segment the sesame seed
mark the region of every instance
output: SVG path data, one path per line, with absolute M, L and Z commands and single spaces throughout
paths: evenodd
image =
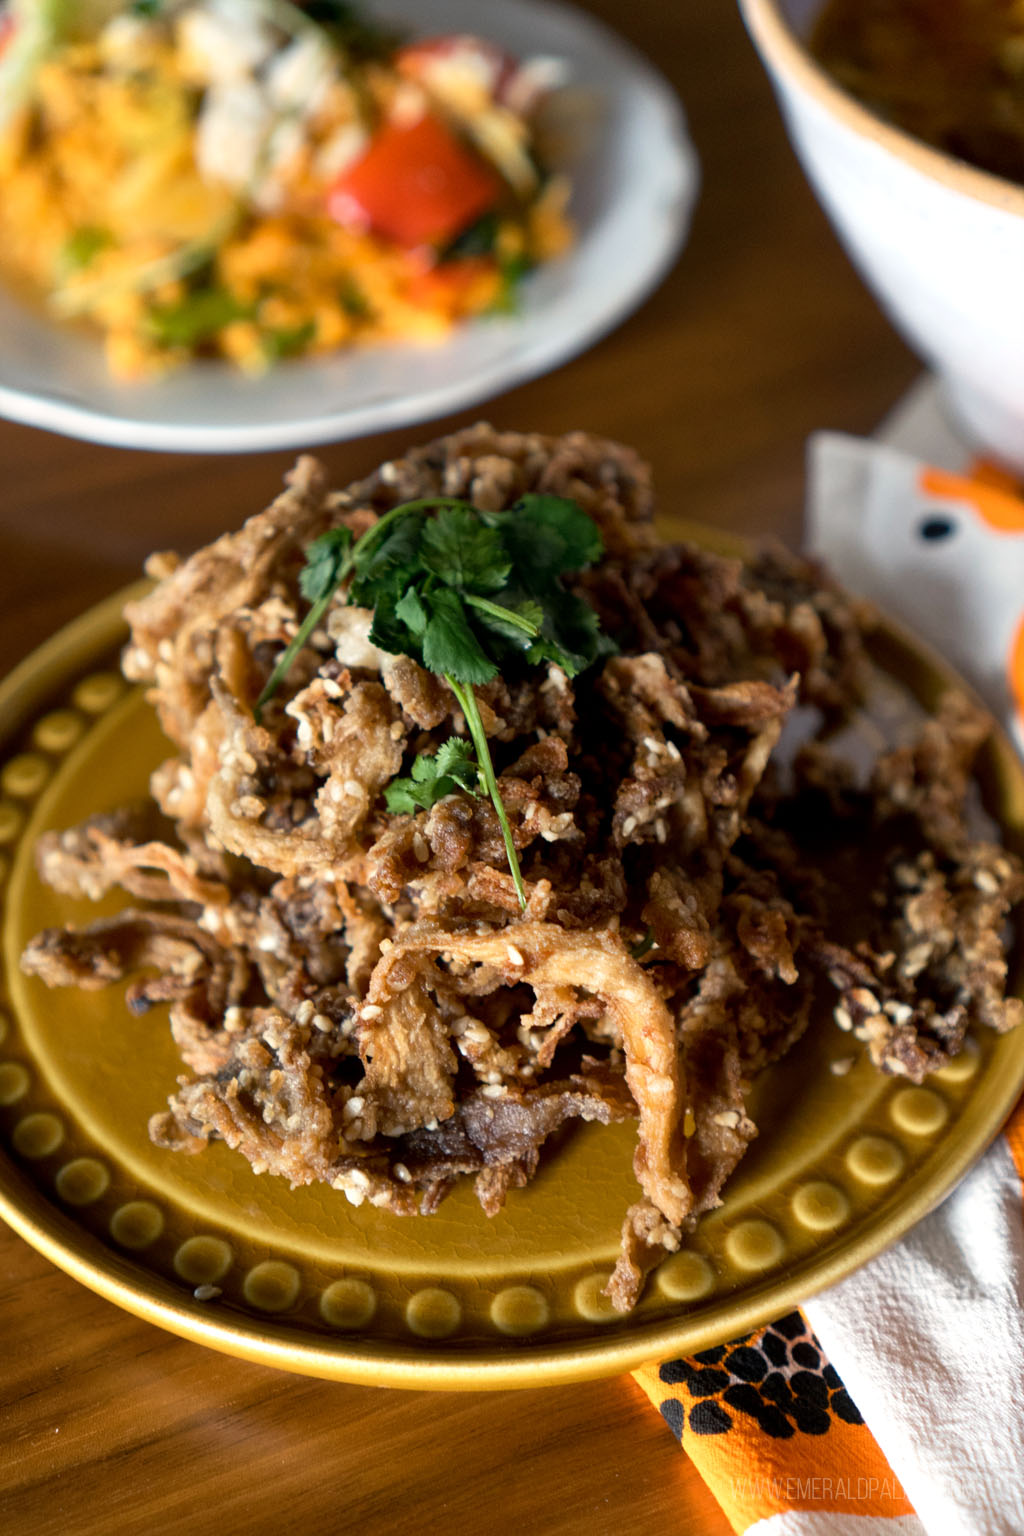
M 511 964 L 520 968 L 526 964 L 523 956 L 519 949 L 510 944 L 506 949 L 507 956 Z
M 215 1299 L 222 1294 L 221 1288 L 215 1285 L 209 1284 L 201 1284 L 193 1289 L 193 1295 L 196 1300 L 201 1301 L 207 1301 Z
M 830 1064 L 830 1070 L 833 1075 L 840 1076 L 844 1076 L 848 1074 L 854 1065 L 855 1059 L 852 1055 L 834 1059 Z
M 738 1127 L 740 1119 L 739 1113 L 735 1109 L 717 1113 L 713 1117 L 714 1122 L 718 1125 L 727 1128 L 734 1129 Z
M 405 1183 L 411 1182 L 412 1176 L 410 1171 L 404 1163 L 398 1162 L 393 1165 L 391 1170 L 394 1177 L 399 1181 Z
M 368 1003 L 364 1005 L 360 1011 L 360 1015 L 363 1020 L 373 1020 L 383 1015 L 383 1008 L 378 1005 Z
M 879 1010 L 879 1002 L 875 995 L 868 989 L 864 987 L 857 987 L 850 994 L 850 1001 L 859 1008 L 870 1014 L 876 1014 Z

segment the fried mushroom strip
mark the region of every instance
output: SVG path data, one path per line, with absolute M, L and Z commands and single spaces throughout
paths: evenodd
M 622 1038 L 626 1080 L 639 1112 L 638 1142 L 633 1167 L 643 1191 L 670 1221 L 679 1224 L 693 1206 L 685 1174 L 685 1147 L 681 1129 L 682 1093 L 674 1022 L 656 988 L 616 934 L 609 932 L 567 931 L 554 924 L 521 922 L 496 932 L 456 931 L 426 923 L 404 930 L 381 959 L 371 981 L 370 1002 L 390 996 L 392 977 L 401 988 L 403 963 L 412 952 L 439 955 L 455 962 L 486 965 L 511 985 L 522 983 L 538 987 L 579 986 L 599 998 L 614 1018 Z
M 194 922 L 176 915 L 128 908 L 113 918 L 98 920 L 82 931 L 70 928 L 45 930 L 33 939 L 22 955 L 21 968 L 50 986 L 73 986 L 96 991 L 144 969 L 156 970 L 156 978 L 135 982 L 126 994 L 129 1010 L 140 1015 L 159 1002 L 171 1002 L 171 1030 L 184 1060 L 197 1071 L 219 1070 L 233 1047 L 224 1023 L 229 1011 L 241 1005 L 251 973 L 250 961 L 242 949 L 226 949 Z
M 202 876 L 196 857 L 163 841 L 146 835 L 146 822 L 128 812 L 96 815 L 73 829 L 43 833 L 36 844 L 36 861 L 41 877 L 50 887 L 68 895 L 96 900 L 118 886 L 137 898 L 158 902 L 181 900 L 205 906 L 226 906 L 233 897 L 227 882 Z

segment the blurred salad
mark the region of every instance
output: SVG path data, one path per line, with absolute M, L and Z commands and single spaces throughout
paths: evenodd
M 100 327 L 113 373 L 128 378 L 150 375 L 199 355 L 221 355 L 254 372 L 290 356 L 390 340 L 436 340 L 466 317 L 515 309 L 517 284 L 530 267 L 560 255 L 571 243 L 567 179 L 544 168 L 541 108 L 563 79 L 562 63 L 544 58 L 519 61 L 485 39 L 462 35 L 410 40 L 378 27 L 344 0 L 6 0 L 0 0 L 0 261 L 14 279 L 44 298 L 54 314 Z

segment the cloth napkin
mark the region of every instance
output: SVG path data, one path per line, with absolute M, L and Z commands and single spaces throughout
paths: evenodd
M 764 1536 L 1024 1536 L 1024 1102 L 996 1141 L 957 1191 L 891 1249 L 797 1311 L 732 1344 L 644 1367 L 633 1373 L 715 1495 L 736 1532 Z M 994 465 L 974 460 L 946 417 L 933 382 L 919 385 L 872 442 L 823 433 L 811 440 L 809 459 L 809 544 L 852 589 L 901 618 L 953 662 L 984 696 L 1024 748 L 1024 489 Z

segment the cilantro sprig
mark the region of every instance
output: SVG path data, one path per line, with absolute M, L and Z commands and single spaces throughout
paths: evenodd
M 475 795 L 481 793 L 480 773 L 471 743 L 460 737 L 450 737 L 434 754 L 420 753 L 414 760 L 410 777 L 396 778 L 385 788 L 384 795 L 389 812 L 412 815 L 418 810 L 427 810 L 439 800 L 459 789 Z
M 554 661 L 572 678 L 612 649 L 590 604 L 565 587 L 562 578 L 595 562 L 604 548 L 595 523 L 572 500 L 530 493 L 506 511 L 486 512 L 455 498 L 426 498 L 397 505 L 356 541 L 347 527 L 334 528 L 312 542 L 299 581 L 302 595 L 312 605 L 261 694 L 255 710 L 257 720 L 347 579 L 347 603 L 373 609 L 369 641 L 388 653 L 406 655 L 445 680 L 463 713 L 472 745 L 453 736 L 434 754 L 419 754 L 408 777 L 394 780 L 384 793 L 389 810 L 401 813 L 424 809 L 457 789 L 488 795 L 497 814 L 516 891 L 523 909 L 527 900 L 511 829 L 499 789 L 474 689 L 505 671 Z

